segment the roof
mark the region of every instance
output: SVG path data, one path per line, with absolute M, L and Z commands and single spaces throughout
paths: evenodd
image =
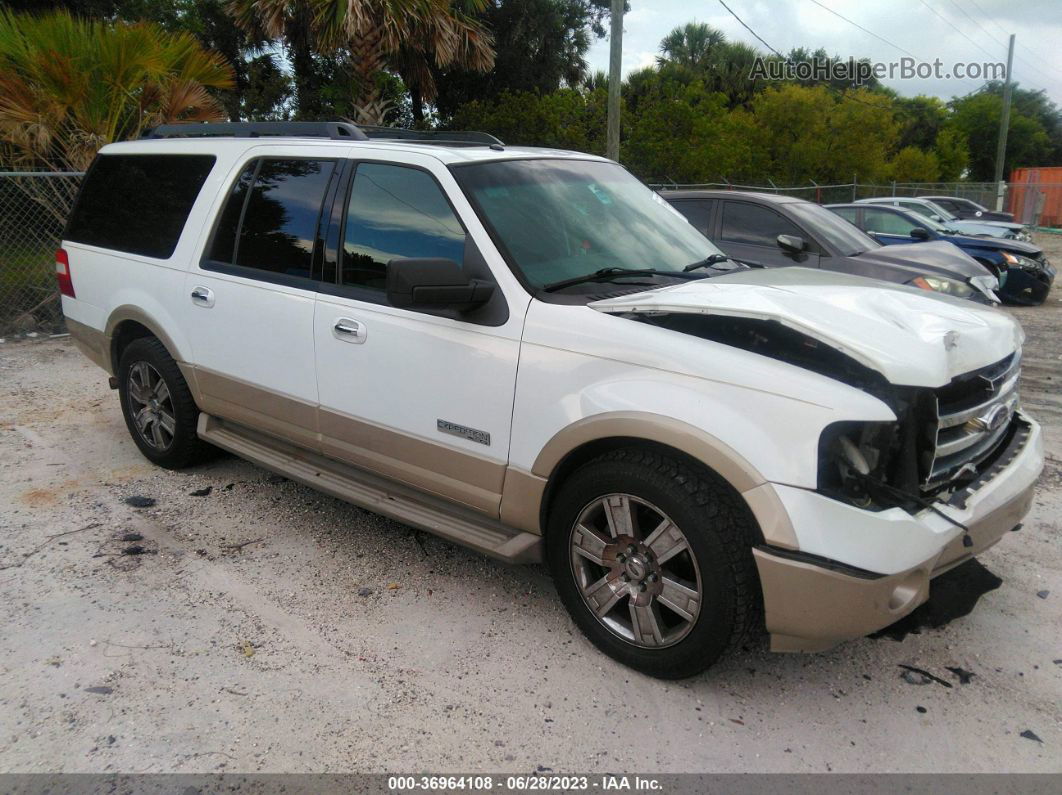
M 354 140 L 333 140 L 325 138 L 271 136 L 267 137 L 204 137 L 141 139 L 106 145 L 101 153 L 119 153 L 180 152 L 202 154 L 223 152 L 235 154 L 249 149 L 261 147 L 297 146 L 309 150 L 320 148 L 334 150 L 338 147 L 350 150 L 352 154 L 361 151 L 414 153 L 434 158 L 448 165 L 473 162 L 538 158 L 558 158 L 585 159 L 608 162 L 604 157 L 565 150 L 534 147 L 505 146 L 500 149 L 487 146 L 448 146 L 435 143 L 386 139 Z
M 703 199 L 726 198 L 750 198 L 762 203 L 779 204 L 802 202 L 807 201 L 798 197 L 772 193 L 719 189 L 713 190 L 659 190 L 660 195 L 666 199 Z

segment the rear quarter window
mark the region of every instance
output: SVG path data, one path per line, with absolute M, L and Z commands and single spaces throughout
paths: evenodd
M 86 177 L 64 235 L 64 240 L 160 259 L 171 257 L 179 240 L 189 213 L 216 160 L 213 155 L 150 154 L 118 155 L 105 154 L 97 157 Z

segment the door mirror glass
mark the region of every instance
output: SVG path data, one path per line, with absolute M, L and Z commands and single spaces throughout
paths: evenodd
M 485 304 L 493 294 L 494 287 L 492 283 L 476 279 L 470 279 L 459 264 L 453 260 L 436 258 L 400 258 L 391 260 L 387 266 L 387 294 L 390 305 L 401 308 L 447 308 L 466 311 Z
M 929 239 L 929 234 L 928 230 L 922 227 L 913 227 L 910 231 L 910 236 L 916 240 L 924 241 Z

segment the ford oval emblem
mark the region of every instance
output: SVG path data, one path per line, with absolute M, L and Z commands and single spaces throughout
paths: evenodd
M 1009 406 L 1004 404 L 998 404 L 987 411 L 983 414 L 971 420 L 971 424 L 977 428 L 984 431 L 989 432 L 995 431 L 1002 427 L 1009 421 L 1011 414 L 1011 410 Z

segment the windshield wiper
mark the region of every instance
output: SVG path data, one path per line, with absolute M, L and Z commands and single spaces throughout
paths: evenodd
M 546 292 L 552 292 L 570 286 L 597 281 L 607 281 L 617 277 L 659 275 L 684 279 L 701 278 L 679 271 L 662 270 L 650 268 L 640 269 L 633 269 L 617 267 L 606 267 L 590 273 L 579 276 L 553 282 L 544 285 L 541 289 Z
M 683 272 L 687 273 L 697 269 L 711 267 L 715 265 L 726 261 L 731 258 L 723 254 L 712 254 L 703 259 L 690 264 L 683 268 Z

